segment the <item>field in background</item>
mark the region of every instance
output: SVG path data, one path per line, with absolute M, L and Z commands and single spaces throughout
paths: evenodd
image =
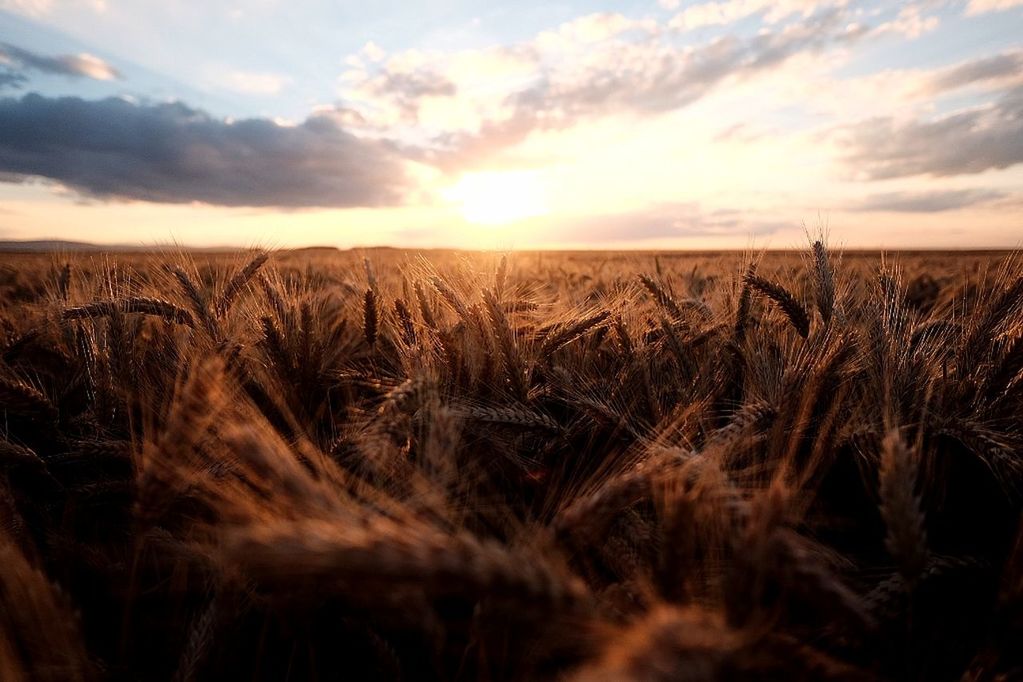
M 0 254 L 0 679 L 404 679 L 408 680 L 1013 679 L 1022 674 L 1023 552 L 1020 521 L 1023 480 L 1023 265 L 1003 253 L 829 254 L 819 243 L 801 253 L 490 253 L 313 250 L 271 253 Z

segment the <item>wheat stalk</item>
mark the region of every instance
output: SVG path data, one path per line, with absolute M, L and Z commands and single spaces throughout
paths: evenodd
M 514 395 L 520 399 L 524 399 L 527 394 L 524 377 L 524 366 L 510 325 L 494 293 L 488 290 L 483 295 L 489 319 L 503 357 L 507 376 Z
M 407 345 L 412 346 L 416 344 L 417 338 L 415 327 L 412 317 L 407 305 L 403 299 L 399 298 L 394 301 L 395 316 L 396 314 L 402 334 L 402 339 Z
M 830 324 L 834 311 L 836 290 L 833 271 L 830 264 L 827 250 L 820 240 L 814 242 L 812 247 L 814 266 L 816 303 L 822 319 L 826 325 Z
M 193 312 L 198 318 L 212 338 L 219 340 L 222 336 L 218 321 L 211 311 L 207 298 L 192 278 L 180 267 L 174 266 L 171 271 L 183 293 L 188 300 Z
M 48 397 L 36 388 L 20 380 L 0 377 L 0 412 L 33 417 L 39 417 L 45 420 L 55 420 L 58 415 L 58 410 Z
M 469 325 L 472 321 L 472 316 L 460 297 L 448 283 L 438 276 L 433 276 L 429 280 L 441 296 L 458 315 L 461 320 L 465 321 Z
M 269 254 L 265 252 L 259 252 L 242 268 L 233 276 L 217 302 L 216 310 L 219 317 L 224 317 L 230 309 L 237 297 L 247 285 L 269 258 Z
M 561 427 L 554 419 L 547 415 L 524 407 L 512 406 L 456 405 L 447 408 L 455 417 L 483 422 L 513 425 L 547 430 L 554 432 L 560 431 Z
M 507 278 L 508 266 L 507 259 L 507 255 L 502 255 L 495 277 L 495 290 L 496 296 L 500 301 L 503 297 L 503 295 Z
M 442 535 L 424 528 L 410 528 L 385 518 L 377 518 L 358 524 L 313 521 L 276 522 L 232 529 L 223 538 L 221 557 L 227 564 L 240 566 L 250 578 L 269 587 L 279 589 L 299 588 L 313 584 L 323 589 L 336 583 L 364 590 L 374 585 L 390 588 L 401 585 L 416 588 L 435 595 L 458 594 L 497 596 L 562 607 L 585 603 L 588 591 L 577 579 L 561 574 L 534 557 L 520 557 L 494 542 L 480 541 L 465 533 Z
M 363 330 L 366 341 L 370 347 L 375 347 L 377 341 L 378 325 L 378 317 L 376 295 L 372 288 L 368 288 L 364 295 L 363 320 Z
M 539 353 L 541 357 L 549 357 L 553 353 L 604 324 L 611 316 L 610 311 L 604 310 L 592 315 L 588 316 L 564 327 L 556 333 L 550 335 L 544 340 Z
M 916 582 L 927 561 L 927 546 L 924 517 L 916 491 L 917 479 L 917 469 L 911 453 L 904 444 L 897 430 L 892 429 L 883 440 L 879 469 L 881 512 L 887 528 L 885 543 L 892 556 L 896 558 L 901 574 L 911 588 Z
M 780 285 L 772 282 L 754 274 L 747 273 L 744 280 L 749 286 L 774 302 L 785 315 L 788 320 L 801 336 L 807 338 L 809 331 L 810 319 L 804 307 L 790 292 Z
M 134 313 L 161 317 L 168 321 L 189 325 L 193 325 L 193 318 L 189 312 L 163 299 L 144 297 L 134 297 L 112 301 L 100 301 L 64 309 L 62 315 L 65 320 L 73 320 L 91 318 L 111 317 L 121 313 Z

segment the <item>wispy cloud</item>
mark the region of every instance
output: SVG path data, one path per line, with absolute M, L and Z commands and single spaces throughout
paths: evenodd
M 994 55 L 968 60 L 955 65 L 938 70 L 929 80 L 929 90 L 933 92 L 945 91 L 981 83 L 987 83 L 1006 80 L 1023 80 L 1023 50 L 1013 50 Z
M 1023 163 L 1023 87 L 1017 87 L 1010 90 L 994 103 L 928 120 L 898 121 L 891 117 L 871 119 L 851 126 L 841 131 L 847 151 L 846 161 L 850 168 L 870 179 L 883 179 L 919 175 L 946 176 L 978 173 L 991 169 L 1000 169 Z
M 40 17 L 53 13 L 57 10 L 78 7 L 84 7 L 96 13 L 105 13 L 108 8 L 108 0 L 0 0 L 0 10 L 5 10 L 33 17 Z
M 122 77 L 119 71 L 101 58 L 85 53 L 74 55 L 60 55 L 52 56 L 44 55 L 0 41 L 0 65 L 4 66 L 11 72 L 25 78 L 24 71 L 32 71 L 52 75 L 58 75 L 73 78 L 87 78 L 101 81 L 118 79 Z
M 692 30 L 710 26 L 728 25 L 761 13 L 766 24 L 774 24 L 794 15 L 808 17 L 821 8 L 839 6 L 846 3 L 839 1 L 829 0 L 728 0 L 692 4 L 671 18 L 669 25 L 678 30 Z M 680 3 L 676 0 L 662 0 L 662 7 L 669 9 L 677 9 Z
M 202 82 L 207 88 L 224 90 L 245 95 L 277 95 L 291 82 L 291 78 L 283 74 L 266 71 L 250 71 L 215 65 L 206 69 L 202 77 Z
M 852 204 L 848 210 L 867 212 L 933 213 L 955 210 L 987 204 L 1010 196 L 1005 192 L 997 190 L 967 189 L 959 190 L 940 190 L 909 192 L 892 192 L 875 194 L 860 202 Z
M 457 93 L 457 86 L 446 76 L 430 68 L 419 67 L 408 69 L 398 67 L 391 69 L 387 69 L 375 75 L 362 84 L 363 90 L 374 100 L 387 102 L 400 112 L 402 121 L 413 124 L 418 123 L 420 108 L 425 98 L 436 97 L 453 98 Z
M 21 13 L 31 16 L 38 16 L 50 11 L 53 5 L 53 0 L 0 0 L 0 9 Z
M 582 68 L 551 69 L 542 74 L 532 87 L 512 95 L 510 100 L 516 109 L 537 112 L 538 122 L 557 125 L 571 123 L 583 117 L 626 111 L 658 113 L 682 107 L 702 97 L 727 78 L 748 76 L 777 65 L 799 52 L 816 50 L 831 44 L 855 39 L 862 34 L 860 27 L 846 25 L 839 14 L 830 12 L 776 31 L 764 31 L 749 39 L 727 36 L 693 48 L 673 47 L 650 41 L 626 47 L 612 46 L 598 60 L 593 60 Z
M 923 9 L 919 4 L 909 3 L 901 9 L 897 15 L 892 19 L 879 25 L 874 33 L 882 35 L 888 33 L 898 35 L 908 39 L 915 39 L 939 27 L 940 20 L 937 16 L 925 14 Z
M 968 4 L 965 12 L 967 16 L 974 16 L 994 12 L 1005 11 L 1017 7 L 1023 6 L 1023 0 L 971 0 Z
M 561 221 L 557 230 L 550 233 L 554 239 L 565 241 L 619 242 L 704 237 L 736 237 L 759 236 L 771 234 L 784 227 L 784 223 L 735 210 L 722 210 L 706 209 L 698 202 L 667 202 L 635 210 L 604 216 L 591 216 Z
M 28 82 L 28 78 L 24 74 L 14 71 L 5 70 L 0 72 L 0 91 L 6 88 L 15 89 L 22 88 Z
M 629 21 L 609 14 L 576 20 L 556 30 L 543 33 L 527 43 L 477 53 L 482 63 L 497 63 L 502 72 L 485 83 L 461 83 L 456 65 L 469 56 L 437 54 L 426 56 L 417 53 L 398 56 L 346 73 L 346 96 L 382 110 L 400 110 L 404 121 L 418 121 L 429 142 L 420 145 L 423 159 L 446 168 L 463 168 L 485 163 L 491 156 L 521 142 L 534 132 L 565 130 L 605 116 L 655 116 L 685 108 L 724 86 L 777 70 L 792 58 L 855 43 L 870 33 L 870 28 L 858 23 L 841 8 L 827 8 L 798 21 L 766 28 L 751 36 L 723 35 L 692 45 L 664 36 L 662 27 L 647 21 Z M 431 122 L 418 115 L 425 99 L 453 96 L 458 93 L 459 116 L 438 116 Z
M 283 126 L 267 119 L 220 120 L 180 103 L 138 104 L 115 98 L 93 101 L 71 98 L 54 99 L 31 94 L 19 99 L 0 99 L 0 172 L 51 179 L 88 196 L 109 199 L 129 199 L 170 203 L 198 202 L 228 206 L 322 207 L 374 206 L 400 204 L 406 181 L 401 162 L 385 143 L 363 140 L 345 131 L 331 116 L 313 116 L 296 126 Z

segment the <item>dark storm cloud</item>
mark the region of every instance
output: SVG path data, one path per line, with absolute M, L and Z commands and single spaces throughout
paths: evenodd
M 874 180 L 917 175 L 947 176 L 977 173 L 990 169 L 1002 169 L 1023 162 L 1023 87 L 1016 87 L 990 106 L 951 114 L 934 120 L 901 123 L 889 118 L 878 118 L 865 121 L 845 129 L 840 134 L 848 150 L 847 162 L 854 171 Z
M 966 208 L 972 206 L 987 204 L 1007 197 L 1006 193 L 993 190 L 965 189 L 967 190 L 942 190 L 918 192 L 896 192 L 876 194 L 869 197 L 865 200 L 852 206 L 851 211 L 874 211 L 916 213 L 933 213 Z
M 384 143 L 360 139 L 345 131 L 332 116 L 313 116 L 296 126 L 283 126 L 267 119 L 249 119 L 227 122 L 180 103 L 137 104 L 115 98 L 93 101 L 70 97 L 53 99 L 31 94 L 19 99 L 0 99 L 0 173 L 50 178 L 87 196 L 172 203 L 199 202 L 227 206 L 322 207 L 378 206 L 399 203 L 405 183 L 400 161 Z
M 108 80 L 121 78 L 121 73 L 100 58 L 89 55 L 63 55 L 51 56 L 43 55 L 6 43 L 0 42 L 0 62 L 6 63 L 12 71 L 17 67 L 24 71 L 31 70 L 52 75 L 58 75 L 75 78 L 88 78 L 100 80 Z

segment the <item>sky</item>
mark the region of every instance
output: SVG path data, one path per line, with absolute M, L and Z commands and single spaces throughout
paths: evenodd
M 864 2 L 853 0 L 651 0 L 596 3 L 573 0 L 402 0 L 0 0 L 0 240 L 59 239 L 135 245 L 354 246 L 647 249 L 790 248 L 805 245 L 807 232 L 825 231 L 833 245 L 851 248 L 1023 247 L 1023 0 Z

